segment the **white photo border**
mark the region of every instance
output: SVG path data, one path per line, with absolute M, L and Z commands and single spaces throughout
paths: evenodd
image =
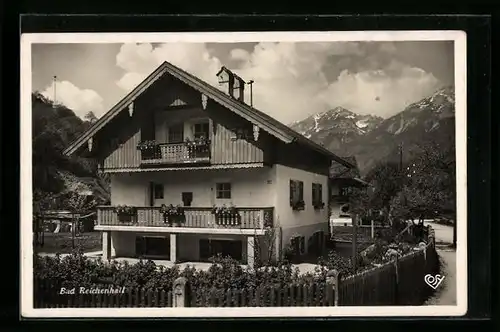
M 21 35 L 20 85 L 21 90 L 20 129 L 20 174 L 20 207 L 21 311 L 22 316 L 28 318 L 105 318 L 109 317 L 134 318 L 159 318 L 163 317 L 190 318 L 229 318 L 264 317 L 268 318 L 299 317 L 380 317 L 461 316 L 467 313 L 467 133 L 467 121 L 466 100 L 467 92 L 466 33 L 462 31 L 445 30 L 444 31 L 403 31 L 281 32 L 247 32 L 197 33 L 191 32 L 167 33 L 33 33 Z M 32 72 L 31 45 L 41 43 L 157 43 L 165 42 L 181 43 L 217 42 L 221 43 L 256 42 L 322 42 L 345 41 L 454 41 L 455 97 L 456 190 L 457 220 L 456 306 L 433 305 L 425 306 L 388 306 L 308 307 L 268 307 L 256 308 L 252 307 L 230 308 L 104 308 L 63 308 L 35 309 L 33 305 L 33 245 L 32 222 L 32 134 L 31 114 Z

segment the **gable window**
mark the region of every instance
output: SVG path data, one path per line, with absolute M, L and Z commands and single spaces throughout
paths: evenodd
M 318 183 L 312 183 L 312 204 L 315 209 L 320 209 L 324 207 L 324 203 L 322 199 L 322 184 Z
M 164 197 L 164 188 L 163 184 L 154 184 L 153 188 L 154 194 L 154 198 L 157 199 L 163 199 Z
M 304 202 L 303 189 L 303 181 L 295 180 L 290 180 L 290 206 L 295 210 L 303 210 L 305 206 Z
M 181 124 L 173 125 L 168 127 L 168 130 L 167 143 L 182 143 L 184 140 L 184 125 L 182 122 Z
M 193 129 L 193 134 L 195 139 L 198 139 L 203 138 L 208 139 L 209 137 L 209 123 L 207 122 L 202 122 L 204 123 L 200 123 L 194 124 Z
M 219 199 L 230 199 L 231 197 L 231 183 L 217 183 L 216 186 L 216 198 Z

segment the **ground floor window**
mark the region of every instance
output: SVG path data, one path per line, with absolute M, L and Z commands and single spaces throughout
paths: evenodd
M 168 260 L 170 257 L 170 240 L 168 237 L 144 236 L 136 236 L 136 254 L 139 258 L 142 257 L 154 257 L 166 259 Z
M 243 257 L 242 248 L 242 240 L 217 240 L 201 239 L 199 243 L 200 252 L 199 254 L 201 260 L 207 260 L 212 257 L 220 254 L 225 257 L 225 256 L 229 256 L 237 260 L 241 261 Z

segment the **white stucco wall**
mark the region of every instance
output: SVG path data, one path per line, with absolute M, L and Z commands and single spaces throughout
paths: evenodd
M 149 182 L 162 183 L 164 187 L 164 198 L 155 200 L 155 205 L 168 204 L 182 204 L 181 192 L 193 192 L 192 207 L 210 207 L 214 205 L 231 204 L 242 207 L 275 207 L 274 217 L 275 225 L 281 227 L 281 235 L 276 245 L 282 248 L 288 244 L 292 236 L 296 235 L 305 236 L 307 249 L 309 237 L 314 233 L 321 230 L 328 234 L 328 180 L 327 176 L 279 165 L 271 167 L 243 169 L 150 172 L 125 174 L 112 174 L 111 179 L 111 205 L 123 204 L 139 206 L 149 206 Z M 303 181 L 305 206 L 304 210 L 296 211 L 291 208 L 289 198 L 289 183 L 290 179 Z M 312 183 L 321 183 L 323 187 L 322 192 L 325 208 L 316 211 L 312 205 Z M 215 195 L 215 186 L 216 182 L 230 182 L 232 186 L 232 199 L 217 199 Z M 183 245 L 191 247 L 192 253 L 187 249 L 188 258 L 194 258 L 197 254 L 198 240 L 182 235 Z M 119 235 L 120 239 L 116 238 L 117 246 L 123 248 L 122 240 L 128 242 L 130 246 L 134 247 L 134 241 L 127 235 Z M 125 253 L 129 253 L 125 248 Z
M 328 222 L 329 218 L 328 211 L 328 176 L 317 174 L 281 165 L 275 165 L 276 173 L 276 196 L 277 198 L 275 207 L 279 225 L 282 227 L 282 249 L 288 244 L 292 236 L 297 235 L 304 236 L 306 243 L 306 251 L 308 244 L 308 239 L 314 232 L 323 230 L 327 235 L 328 231 Z M 293 210 L 290 205 L 289 180 L 302 180 L 304 184 L 304 190 L 303 194 L 304 198 L 305 206 L 304 210 L 298 211 Z M 312 205 L 312 183 L 318 183 L 322 184 L 322 197 L 325 207 L 316 211 Z
M 182 204 L 182 192 L 193 192 L 192 207 L 210 207 L 214 205 L 228 204 L 244 207 L 273 207 L 276 200 L 275 181 L 275 169 L 267 167 L 259 168 L 237 169 L 213 170 L 149 172 L 125 174 L 112 174 L 111 179 L 111 205 L 117 205 L 122 204 L 140 206 L 149 206 L 149 182 L 160 183 L 164 185 L 164 198 L 155 200 L 155 206 L 161 206 L 161 204 Z M 231 199 L 216 199 L 215 186 L 219 182 L 231 182 Z

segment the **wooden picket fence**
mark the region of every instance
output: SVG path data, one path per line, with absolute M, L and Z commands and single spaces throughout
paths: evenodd
M 423 248 L 391 261 L 385 264 L 343 279 L 341 276 L 326 282 L 302 285 L 272 286 L 263 286 L 250 289 L 195 289 L 188 291 L 189 287 L 184 290 L 185 300 L 181 306 L 198 307 L 288 307 L 345 306 L 406 305 L 421 305 L 432 292 L 431 288 L 425 284 L 424 275 L 436 273 L 439 266 L 434 244 L 434 231 L 430 229 L 428 237 L 428 244 Z M 168 290 L 124 289 L 117 294 L 79 294 L 77 289 L 74 295 L 66 294 L 60 294 L 60 290 L 49 284 L 35 281 L 34 286 L 35 295 L 34 300 L 35 308 L 57 308 L 70 307 L 89 308 L 112 307 L 166 307 L 179 306 L 173 299 L 176 293 L 176 289 Z M 105 289 L 110 285 L 104 285 L 98 288 Z

